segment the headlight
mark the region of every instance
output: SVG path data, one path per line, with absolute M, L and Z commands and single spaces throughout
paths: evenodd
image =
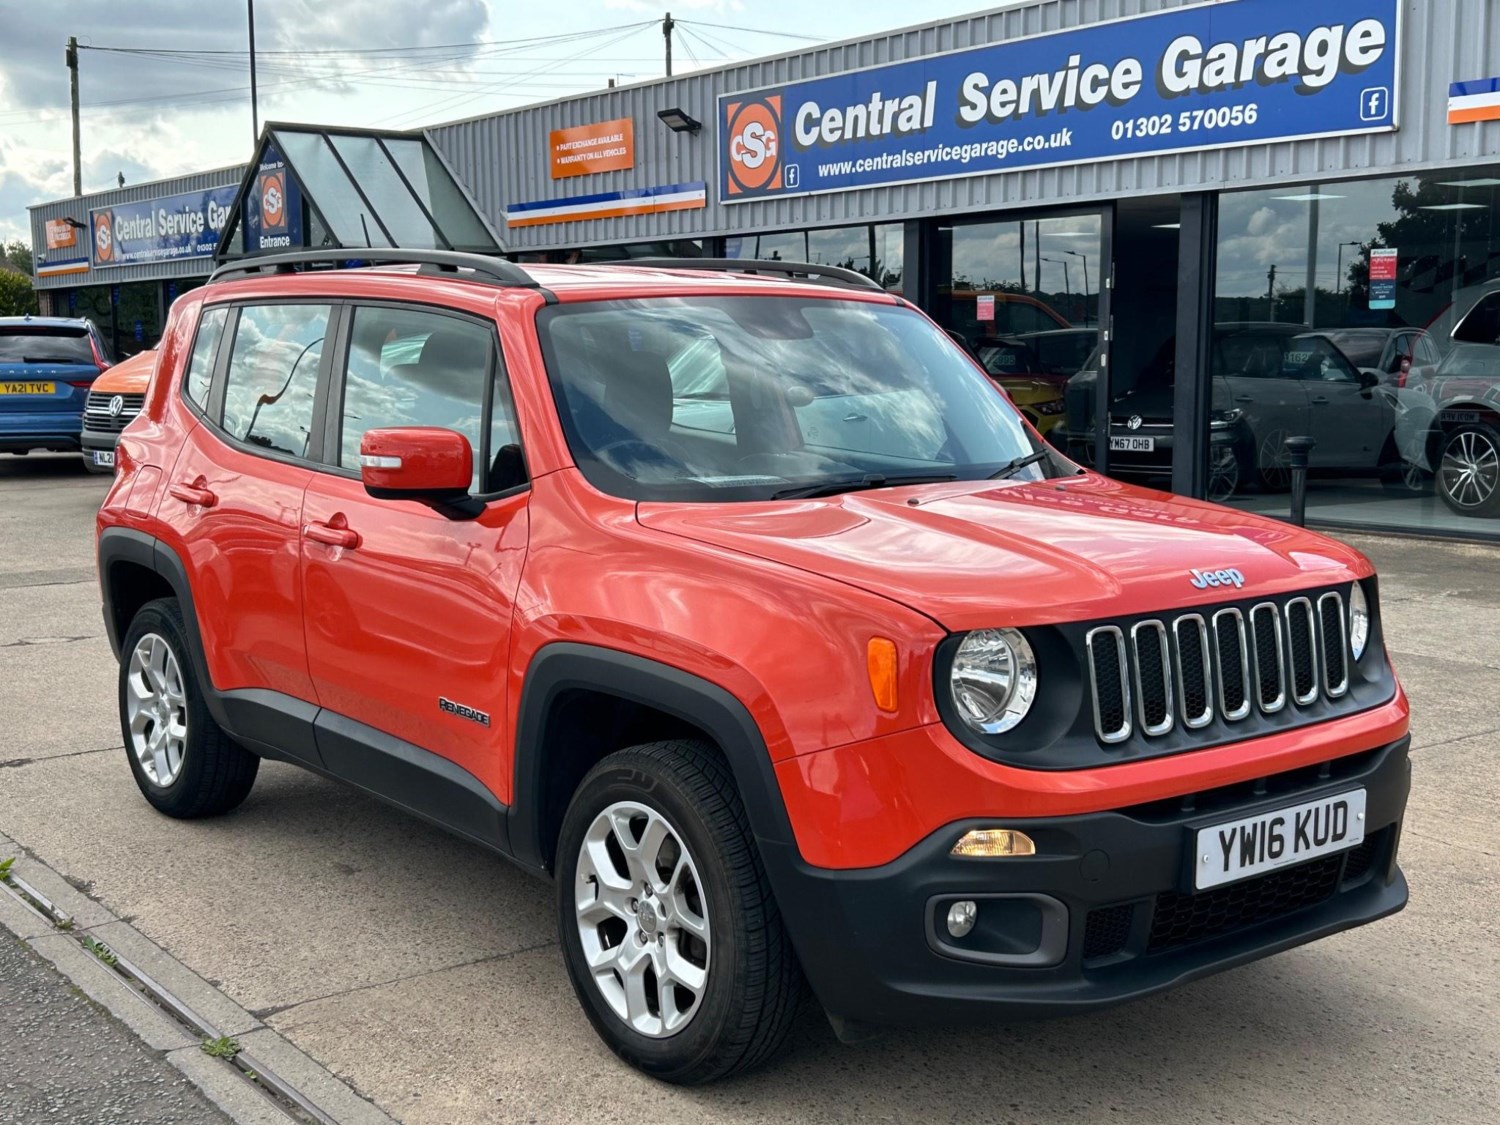
M 952 695 L 957 712 L 964 722 L 975 731 L 986 734 L 999 734 L 1014 728 L 1027 714 L 1035 697 L 1037 682 L 1036 662 L 1032 649 L 1022 634 L 1012 629 L 976 630 L 965 637 L 956 651 L 950 675 Z
M 1238 421 L 1242 415 L 1242 411 L 1238 409 L 1212 411 L 1210 415 L 1211 425 L 1230 425 Z
M 1065 409 L 1065 404 L 1063 400 L 1059 399 L 1044 402 L 1037 404 L 1035 408 L 1039 414 L 1046 415 L 1062 414 Z
M 1360 660 L 1365 651 L 1369 637 L 1370 621 L 1367 602 L 1360 583 L 1356 582 L 1352 588 L 1349 609 L 1349 639 L 1352 657 L 1356 662 Z

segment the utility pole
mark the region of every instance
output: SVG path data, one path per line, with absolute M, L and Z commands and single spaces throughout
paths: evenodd
M 665 43 L 665 73 L 667 77 L 671 77 L 673 73 L 672 64 L 672 34 L 675 24 L 669 12 L 665 16 L 663 22 L 663 32 Z
M 1267 296 L 1268 302 L 1268 309 L 1267 320 L 1275 320 L 1275 294 L 1274 289 L 1277 270 L 1277 266 L 1273 263 L 1269 268 L 1267 276 L 1268 282 Z
M 75 197 L 81 196 L 81 148 L 79 94 L 78 48 L 76 37 L 69 37 L 64 59 L 70 72 L 73 175 L 73 185 Z
M 252 148 L 259 141 L 256 60 L 255 47 L 255 24 L 253 0 L 247 0 L 248 19 L 250 89 L 252 105 Z

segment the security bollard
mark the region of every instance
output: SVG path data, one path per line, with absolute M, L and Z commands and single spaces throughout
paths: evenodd
M 1284 448 L 1288 451 L 1291 476 L 1291 521 L 1298 526 L 1305 526 L 1305 508 L 1306 482 L 1310 451 L 1316 444 L 1315 440 L 1309 436 L 1293 436 L 1285 439 Z

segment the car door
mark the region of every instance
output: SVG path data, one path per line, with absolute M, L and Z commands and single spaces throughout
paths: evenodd
M 211 677 L 218 690 L 265 689 L 309 703 L 315 702 L 302 629 L 303 599 L 299 551 L 302 496 L 314 473 L 326 381 L 324 343 L 333 310 L 329 302 L 262 303 L 206 309 L 200 319 L 183 384 L 185 398 L 201 422 L 187 434 L 157 512 L 180 536 L 179 552 L 188 571 Z
M 322 707 L 317 741 L 328 769 L 389 791 L 391 761 L 403 760 L 416 778 L 409 803 L 420 812 L 424 802 L 452 806 L 451 789 L 424 791 L 422 782 L 437 777 L 472 792 L 472 777 L 497 795 L 508 793 L 509 743 L 505 734 L 506 672 L 513 603 L 527 544 L 527 489 L 516 419 L 492 324 L 435 310 L 370 303 L 348 307 L 340 334 L 334 398 L 328 421 L 327 468 L 308 485 L 303 507 L 302 574 L 307 596 L 306 633 L 309 667 Z M 359 446 L 366 429 L 416 425 L 452 428 L 467 437 L 476 457 L 472 494 L 488 498 L 477 518 L 457 520 L 416 501 L 373 498 L 359 478 Z M 432 755 L 462 769 L 459 775 Z
M 1216 340 L 1214 369 L 1228 402 L 1222 405 L 1218 386 L 1215 390 L 1214 410 L 1236 411 L 1244 445 L 1240 453 L 1268 484 L 1279 487 L 1286 483 L 1286 455 L 1283 444 L 1286 437 L 1308 434 L 1307 397 L 1298 366 L 1301 362 L 1285 332 L 1255 328 L 1223 334 Z
M 1306 387 L 1311 435 L 1316 443 L 1309 454 L 1310 467 L 1337 470 L 1363 470 L 1375 467 L 1385 450 L 1395 421 L 1390 395 L 1376 384 L 1375 374 L 1362 375 L 1330 340 L 1320 335 L 1297 336 L 1288 346 L 1304 357 L 1300 368 Z

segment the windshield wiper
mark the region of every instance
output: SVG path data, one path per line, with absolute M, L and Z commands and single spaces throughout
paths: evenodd
M 990 475 L 989 479 L 995 480 L 1006 479 L 1022 469 L 1048 458 L 1050 454 L 1046 449 L 1013 459 L 1000 469 Z
M 919 474 L 890 476 L 872 473 L 856 478 L 843 478 L 779 490 L 771 495 L 771 499 L 776 500 L 825 497 L 843 493 L 918 484 L 948 482 L 959 479 L 953 474 Z

